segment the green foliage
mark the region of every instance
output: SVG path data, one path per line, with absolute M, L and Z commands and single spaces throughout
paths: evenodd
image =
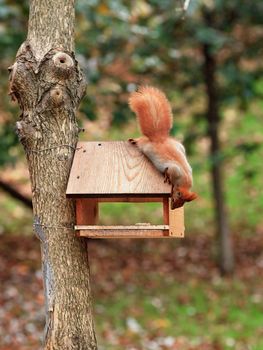
M 0 46 L 0 59 L 7 58 L 11 58 L 15 56 L 17 50 L 25 38 L 25 30 L 27 27 L 27 20 L 28 10 L 26 2 L 18 2 L 10 0 L 0 0 L 0 20 L 3 24 L 1 25 Z
M 13 124 L 9 123 L 6 123 L 0 131 L 0 150 L 1 148 L 0 157 L 0 166 L 1 166 L 7 163 L 14 163 L 16 159 L 17 155 L 16 148 L 14 147 L 18 144 L 18 139 L 16 133 L 15 133 Z
M 104 203 L 100 205 L 100 215 L 101 223 L 105 225 L 112 225 L 116 224 L 123 225 L 133 225 L 137 223 L 144 222 L 148 222 L 152 224 L 163 224 L 162 213 L 162 203 Z
M 80 112 L 85 114 L 86 117 L 91 120 L 95 120 L 96 118 L 96 116 L 94 112 L 95 108 L 95 101 L 90 98 L 89 96 L 85 96 L 83 99 L 80 109 Z
M 26 37 L 25 30 L 27 27 L 27 18 L 28 10 L 26 2 L 18 2 L 10 0 L 0 0 L 0 20 L 1 24 L 0 29 L 0 71 L 1 75 L 0 90 L 1 97 L 0 104 L 0 167 L 9 163 L 14 163 L 18 156 L 19 152 L 17 148 L 18 140 L 15 131 L 14 119 L 11 117 L 11 113 L 17 113 L 17 109 L 12 106 L 9 101 L 8 90 L 8 73 L 7 68 L 12 64 L 17 50 Z

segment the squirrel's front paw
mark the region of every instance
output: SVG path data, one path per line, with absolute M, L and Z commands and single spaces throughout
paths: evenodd
M 135 139 L 131 138 L 127 140 L 129 141 L 129 142 L 134 145 L 137 145 L 137 141 Z

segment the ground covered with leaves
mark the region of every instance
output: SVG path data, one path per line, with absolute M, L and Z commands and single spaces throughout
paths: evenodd
M 259 231 L 252 237 L 235 238 L 236 270 L 234 277 L 221 278 L 214 262 L 213 239 L 208 237 L 191 236 L 183 240 L 170 240 L 92 241 L 89 245 L 89 257 L 91 266 L 93 295 L 97 337 L 100 350 L 222 350 L 230 349 L 241 350 L 263 350 L 263 232 Z M 18 237 L 1 234 L 0 239 L 0 350 L 41 350 L 41 339 L 44 323 L 44 305 L 40 261 L 40 249 L 37 239 L 30 237 Z

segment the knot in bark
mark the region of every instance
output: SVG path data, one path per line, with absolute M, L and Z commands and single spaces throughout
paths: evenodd
M 63 103 L 63 92 L 61 88 L 59 87 L 55 87 L 50 91 L 50 95 L 51 103 L 54 107 L 58 107 L 62 105 Z
M 73 60 L 67 53 L 63 52 L 58 52 L 53 56 L 52 60 L 55 67 L 54 74 L 55 72 L 56 76 L 64 78 L 68 78 L 74 71 L 74 67 L 75 65 Z

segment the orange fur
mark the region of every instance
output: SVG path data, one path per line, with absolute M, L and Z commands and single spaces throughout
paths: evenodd
M 132 93 L 129 99 L 129 103 L 131 110 L 135 112 L 139 120 L 140 125 L 142 133 L 150 139 L 155 140 L 168 137 L 170 130 L 172 126 L 172 114 L 171 107 L 165 95 L 159 90 L 153 87 L 140 87 L 137 92 Z
M 197 198 L 197 195 L 191 191 L 192 183 L 192 171 L 186 157 L 183 145 L 174 138 L 169 136 L 169 132 L 172 126 L 172 114 L 171 107 L 164 93 L 155 87 L 140 87 L 138 91 L 131 94 L 129 101 L 130 108 L 136 113 L 140 126 L 142 132 L 144 136 L 135 140 L 129 139 L 132 143 L 137 145 L 140 150 L 150 159 L 157 169 L 165 174 L 165 181 L 168 181 L 172 186 L 172 209 L 183 206 L 185 202 L 191 201 Z

